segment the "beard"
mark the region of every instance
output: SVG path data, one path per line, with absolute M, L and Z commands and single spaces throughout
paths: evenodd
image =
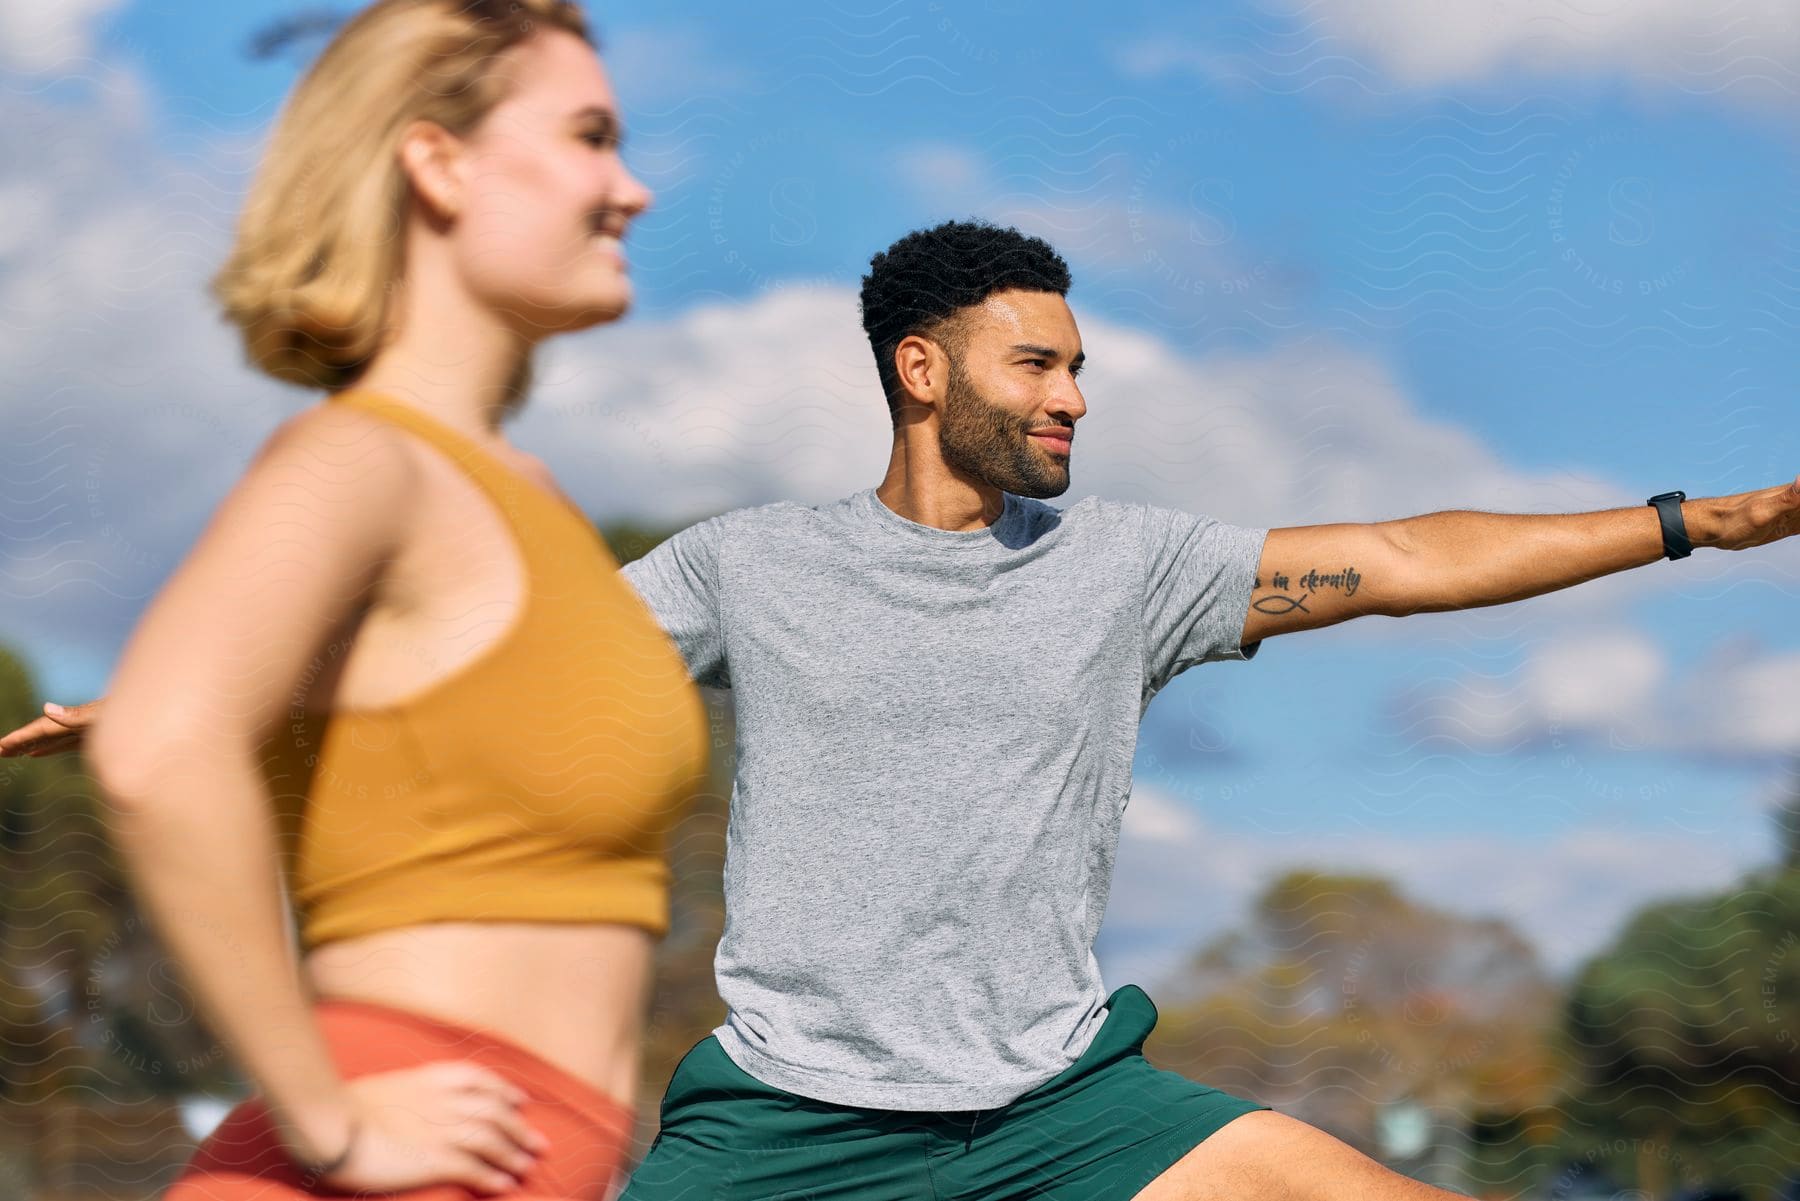
M 940 427 L 940 450 L 947 465 L 990 486 L 1027 498 L 1045 499 L 1062 495 L 1070 485 L 1068 461 L 1054 458 L 1033 444 L 1028 432 L 1059 423 L 1034 423 L 986 400 L 953 360 L 950 365 Z

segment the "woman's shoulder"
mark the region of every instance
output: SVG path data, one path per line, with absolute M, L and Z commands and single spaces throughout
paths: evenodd
M 328 396 L 286 418 L 271 431 L 258 452 L 257 459 L 312 459 L 322 464 L 382 466 L 401 473 L 412 460 L 410 449 L 413 440 L 395 423 L 354 405 L 334 403 Z
M 213 525 L 241 520 L 269 531 L 287 523 L 289 535 L 317 535 L 336 528 L 338 539 L 389 545 L 398 537 L 425 477 L 406 432 L 373 414 L 323 400 L 286 418 L 269 433 L 214 515 Z

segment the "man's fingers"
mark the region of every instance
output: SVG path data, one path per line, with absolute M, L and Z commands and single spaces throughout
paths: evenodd
M 62 706 L 50 701 L 44 704 L 44 715 L 0 737 L 0 757 L 23 755 L 38 756 L 70 750 L 79 746 L 86 733 L 96 720 L 102 701 L 97 700 L 74 706 Z
M 0 737 L 0 755 L 34 754 L 72 738 L 69 727 L 51 716 L 38 718 Z
M 50 718 L 71 729 L 85 729 L 93 723 L 102 704 L 102 700 L 95 700 L 73 706 L 65 706 L 52 702 L 45 702 L 44 711 Z

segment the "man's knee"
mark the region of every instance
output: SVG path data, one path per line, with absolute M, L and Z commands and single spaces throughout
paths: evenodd
M 1255 1111 L 1232 1120 L 1194 1148 L 1137 1195 L 1136 1201 L 1228 1201 L 1252 1195 L 1262 1201 L 1440 1201 L 1461 1196 L 1395 1173 L 1336 1138 L 1301 1121 L 1273 1111 Z

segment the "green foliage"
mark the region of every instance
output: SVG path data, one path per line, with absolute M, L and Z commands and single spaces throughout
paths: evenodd
M 642 557 L 681 528 L 650 527 L 628 522 L 615 522 L 600 527 L 601 534 L 621 565 L 631 562 Z
M 82 948 L 106 936 L 110 921 L 106 899 L 116 896 L 117 875 L 105 850 L 104 829 L 75 759 L 60 756 L 0 760 L 0 1039 L 7 1051 L 0 1063 L 0 1099 L 36 1102 L 86 1077 L 78 1044 Z M 0 648 L 0 728 L 11 729 L 36 717 L 41 711 L 36 686 L 22 660 Z
M 1800 1152 L 1800 871 L 1777 870 L 1750 878 L 1728 894 L 1659 904 L 1640 912 L 1610 950 L 1586 964 L 1564 1004 L 1563 1039 L 1582 1081 L 1570 1109 L 1595 1144 L 1624 1139 L 1631 1153 L 1613 1157 L 1643 1165 L 1643 1174 L 1668 1177 L 1664 1164 L 1701 1176 L 1717 1174 L 1768 1196 Z M 1679 1179 L 1646 1179 L 1637 1185 L 1655 1193 Z M 1628 1167 L 1617 1173 L 1628 1182 L 1641 1174 Z M 1593 1154 L 1579 1139 L 1570 1151 Z
M 94 1100 L 238 1087 L 226 1058 L 197 1020 L 178 973 L 137 911 L 124 869 L 110 845 L 107 810 L 80 754 L 0 759 L 0 1047 L 0 1100 L 33 1106 L 73 1096 Z M 0 649 L 0 729 L 12 729 L 41 714 L 41 695 L 18 657 Z
M 1790 784 L 1785 795 L 1775 808 L 1772 815 L 1776 828 L 1780 861 L 1783 868 L 1789 871 L 1800 871 L 1800 762 L 1790 767 L 1788 776 Z

